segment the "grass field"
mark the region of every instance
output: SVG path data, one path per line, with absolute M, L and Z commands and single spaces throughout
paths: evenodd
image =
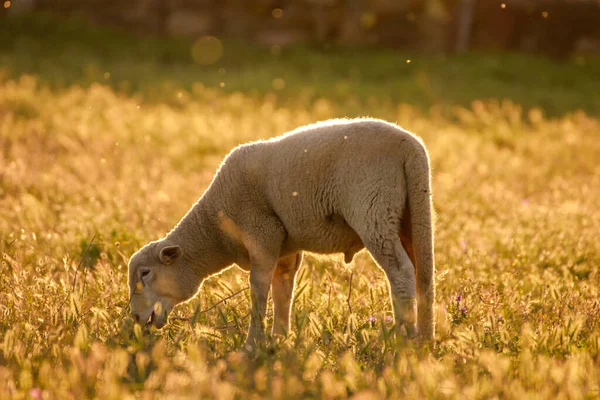
M 600 397 L 600 275 L 600 130 L 599 61 L 580 58 L 560 65 L 529 56 L 476 54 L 453 57 L 397 53 L 378 49 L 267 49 L 225 42 L 223 59 L 209 67 L 194 65 L 188 41 L 137 37 L 118 32 L 85 27 L 75 20 L 56 24 L 45 16 L 3 20 L 0 26 L 0 357 L 0 398 L 220 398 L 326 399 L 433 398 L 591 399 Z M 433 167 L 433 197 L 437 213 L 436 250 L 438 300 L 436 348 L 430 353 L 396 345 L 391 334 L 391 311 L 384 276 L 365 252 L 348 268 L 338 258 L 305 257 L 295 294 L 293 332 L 286 340 L 262 348 L 251 362 L 239 350 L 245 338 L 249 307 L 248 290 L 219 302 L 247 286 L 247 275 L 235 268 L 206 283 L 194 300 L 177 308 L 165 329 L 145 332 L 128 317 L 127 260 L 142 245 L 165 234 L 205 190 L 224 155 L 238 143 L 276 136 L 296 126 L 332 117 L 367 115 L 394 121 L 421 136 L 428 147 Z

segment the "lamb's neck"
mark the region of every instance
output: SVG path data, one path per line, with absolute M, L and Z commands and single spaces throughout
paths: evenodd
M 222 270 L 234 262 L 224 249 L 222 244 L 221 231 L 218 225 L 218 220 L 215 213 L 202 197 L 188 212 L 166 238 L 181 247 L 183 251 L 183 260 L 185 265 L 192 269 L 199 280 L 199 284 L 207 277 Z

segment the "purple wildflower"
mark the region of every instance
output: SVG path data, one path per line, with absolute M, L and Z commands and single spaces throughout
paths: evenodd
M 375 317 L 371 315 L 370 317 L 369 315 L 368 322 L 372 323 L 372 324 L 376 322 L 376 317 Z
M 30 397 L 37 400 L 40 399 L 42 399 L 42 390 L 39 388 L 31 388 L 29 392 Z
M 462 294 L 461 296 L 460 294 L 456 296 L 456 302 L 460 302 L 462 299 Z
M 461 311 L 462 314 L 466 314 L 467 310 L 465 307 L 461 307 L 460 311 Z
M 385 321 L 389 323 L 392 322 L 392 317 L 388 315 L 388 316 L 385 317 Z

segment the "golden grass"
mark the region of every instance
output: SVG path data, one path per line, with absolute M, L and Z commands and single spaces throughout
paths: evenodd
M 353 264 L 352 315 L 347 305 L 350 271 L 336 259 L 307 258 L 300 273 L 294 307 L 293 334 L 285 341 L 261 350 L 256 361 L 248 361 L 238 352 L 247 328 L 248 292 L 241 293 L 207 312 L 199 312 L 246 285 L 247 275 L 234 269 L 206 283 L 196 299 L 176 309 L 175 314 L 190 320 L 174 320 L 161 331 L 144 332 L 127 317 L 127 258 L 141 245 L 164 235 L 202 194 L 223 156 L 238 143 L 278 135 L 296 126 L 344 114 L 344 104 L 324 98 L 315 102 L 299 99 L 283 108 L 270 98 L 197 87 L 195 93 L 179 92 L 176 102 L 147 104 L 96 83 L 87 88 L 72 86 L 52 91 L 40 86 L 34 76 L 0 80 L 0 340 L 0 398 L 285 398 L 368 399 L 391 398 L 595 398 L 600 396 L 600 306 L 598 299 L 600 252 L 600 121 L 579 111 L 549 120 L 539 108 L 524 112 L 512 102 L 477 101 L 444 117 L 434 106 L 426 113 L 388 99 L 372 98 L 363 105 L 364 114 L 395 121 L 422 136 L 430 151 L 433 168 L 434 204 L 438 214 L 436 244 L 438 311 L 437 348 L 429 355 L 408 347 L 396 347 L 387 318 L 391 313 L 384 276 L 364 252 Z

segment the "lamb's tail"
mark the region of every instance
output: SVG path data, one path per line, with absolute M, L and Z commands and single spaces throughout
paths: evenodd
M 435 330 L 435 315 L 434 311 L 435 299 L 435 270 L 433 240 L 433 229 L 434 219 L 431 198 L 430 168 L 429 159 L 425 146 L 417 139 L 414 149 L 408 156 L 404 167 L 405 171 L 408 205 L 411 220 L 413 249 L 416 261 L 417 303 L 418 314 L 417 319 L 417 326 L 420 338 L 429 341 L 433 341 Z

